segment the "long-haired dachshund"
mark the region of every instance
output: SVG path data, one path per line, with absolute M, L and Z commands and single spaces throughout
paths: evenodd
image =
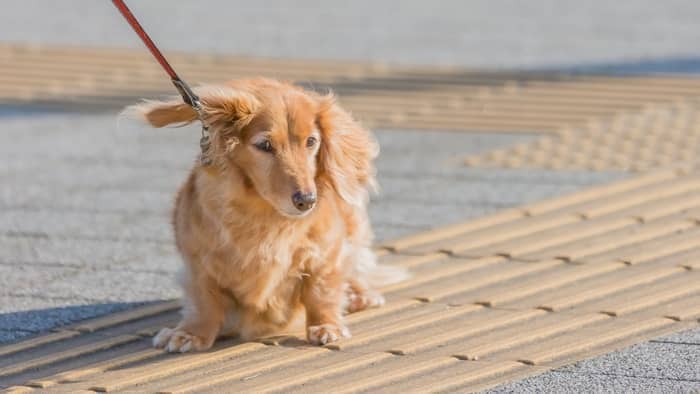
M 208 154 L 213 163 L 205 166 L 197 163 L 177 196 L 173 218 L 176 243 L 185 263 L 183 319 L 174 329 L 164 328 L 154 338 L 154 346 L 180 352 L 209 349 L 219 335 L 237 334 L 246 339 L 284 332 L 305 323 L 307 339 L 313 344 L 325 344 L 351 335 L 343 321 L 343 314 L 381 305 L 385 301 L 375 287 L 402 280 L 406 273 L 398 268 L 378 265 L 371 249 L 372 232 L 366 208 L 370 192 L 375 186 L 373 160 L 378 152 L 378 146 L 372 135 L 337 104 L 332 95 L 321 95 L 290 84 L 266 79 L 250 79 L 196 89 L 202 103 L 204 120 L 209 127 L 211 142 Z M 198 116 L 191 107 L 181 101 L 147 102 L 132 107 L 154 127 L 193 122 Z

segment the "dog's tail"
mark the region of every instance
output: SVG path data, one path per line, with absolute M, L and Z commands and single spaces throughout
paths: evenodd
M 361 248 L 357 253 L 356 258 L 355 269 L 359 277 L 371 287 L 376 288 L 400 282 L 410 278 L 410 274 L 406 268 L 383 264 L 378 264 L 375 253 L 369 248 Z

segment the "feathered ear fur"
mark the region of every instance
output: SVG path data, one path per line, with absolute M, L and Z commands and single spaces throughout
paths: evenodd
M 329 94 L 320 98 L 319 113 L 317 119 L 317 123 L 321 133 L 321 144 L 319 154 L 319 177 L 339 194 L 341 198 L 352 205 L 363 206 L 368 202 L 368 192 L 376 190 L 375 171 L 372 160 L 379 154 L 379 146 L 371 133 L 356 122 L 351 115 L 338 106 L 333 95 Z
M 199 96 L 203 109 L 205 120 L 209 126 L 216 126 L 222 123 L 243 127 L 250 122 L 257 111 L 259 103 L 255 96 L 247 92 L 228 87 L 210 86 L 205 86 L 194 89 L 195 93 Z M 128 107 L 125 112 L 137 114 L 154 127 L 162 127 L 173 124 L 180 125 L 191 123 L 197 119 L 197 113 L 188 105 L 183 102 L 181 98 L 177 97 L 167 101 L 144 101 L 143 103 Z
M 211 144 L 209 152 L 210 158 L 221 163 L 219 159 L 224 157 L 236 147 L 239 141 L 240 130 L 251 122 L 261 106 L 258 100 L 252 93 L 224 86 L 205 86 L 195 89 L 195 93 L 199 96 L 205 123 L 209 128 Z M 180 97 L 175 97 L 168 101 L 147 101 L 127 108 L 125 112 L 138 115 L 154 127 L 163 127 L 169 125 L 185 125 L 197 120 L 197 113 L 193 108 L 183 102 Z

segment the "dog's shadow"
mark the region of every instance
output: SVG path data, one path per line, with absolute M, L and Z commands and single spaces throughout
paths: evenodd
M 0 347 L 12 343 L 23 340 L 27 338 L 45 334 L 56 330 L 69 329 L 71 325 L 97 318 L 113 313 L 117 313 L 144 306 L 155 304 L 159 301 L 103 303 L 94 304 L 48 308 L 0 313 Z M 13 309 L 17 306 L 7 305 Z
M 299 335 L 284 335 L 274 336 L 262 338 L 255 340 L 266 345 L 275 346 L 279 346 L 293 348 L 317 348 L 318 346 L 311 344 Z
M 172 301 L 128 303 L 111 303 L 51 308 L 0 314 L 0 388 L 48 379 L 67 384 L 86 384 L 104 374 L 129 375 L 137 371 L 169 363 L 176 364 L 193 359 L 218 355 L 229 352 L 243 358 L 249 352 L 241 350 L 252 344 L 263 346 L 303 349 L 318 347 L 308 343 L 301 334 L 272 336 L 249 341 L 245 341 L 234 335 L 219 338 L 211 349 L 202 352 L 186 353 L 170 353 L 152 347 L 152 338 L 162 327 L 174 327 L 180 319 L 179 307 Z

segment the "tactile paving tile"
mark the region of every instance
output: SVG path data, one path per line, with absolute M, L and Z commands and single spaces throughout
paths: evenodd
M 442 67 L 403 67 L 380 64 L 359 64 L 323 61 L 263 59 L 218 55 L 166 53 L 175 68 L 191 84 L 219 82 L 242 77 L 265 76 L 295 81 L 321 91 L 331 88 L 340 95 L 340 102 L 369 126 L 429 129 L 564 133 L 568 128 L 578 128 L 597 121 L 613 118 L 622 113 L 635 113 L 657 104 L 682 103 L 700 94 L 700 80 L 680 77 L 616 77 L 556 74 L 471 71 Z M 145 49 L 120 49 L 30 46 L 22 44 L 0 44 L 0 103 L 31 103 L 83 109 L 119 108 L 140 98 L 175 94 L 166 76 Z M 522 151 L 517 155 L 501 151 L 476 160 L 478 165 L 518 166 L 541 160 L 557 167 L 576 162 L 580 156 L 568 151 L 559 152 L 556 143 L 545 141 L 545 146 L 560 155 L 553 160 L 542 149 L 535 151 L 526 147 L 513 148 Z M 692 118 L 674 117 L 671 121 L 676 129 L 692 126 Z M 595 151 L 613 164 L 622 159 L 614 151 Z M 664 128 L 666 118 L 660 117 L 644 124 L 657 129 Z M 652 162 L 657 159 L 642 152 L 637 154 Z M 595 145 L 588 144 L 586 149 L 596 149 Z M 634 145 L 624 146 L 636 152 Z
M 158 328 L 175 324 L 178 318 L 175 302 L 160 303 L 76 324 L 46 335 L 0 347 L 0 386 L 11 392 L 153 392 L 174 393 L 197 392 L 396 392 L 475 391 L 675 331 L 697 326 L 700 320 L 700 210 L 696 203 L 662 205 L 682 196 L 695 203 L 700 198 L 699 175 L 666 169 L 565 196 L 516 208 L 475 220 L 380 245 L 382 262 L 410 268 L 413 278 L 383 289 L 389 301 L 384 307 L 352 314 L 346 318 L 354 337 L 321 347 L 308 346 L 300 333 L 243 343 L 234 338 L 220 340 L 211 351 L 193 354 L 168 354 L 150 347 L 150 337 Z
M 524 167 L 556 169 L 618 170 L 640 172 L 661 168 L 683 166 L 689 168 L 698 168 L 700 161 L 698 154 L 700 147 L 700 89 L 691 95 L 668 103 L 649 104 L 643 110 L 628 112 L 621 112 L 607 119 L 592 119 L 588 124 L 575 128 L 563 128 L 558 134 L 544 137 L 534 141 L 467 158 L 465 162 L 468 166 L 517 168 Z

